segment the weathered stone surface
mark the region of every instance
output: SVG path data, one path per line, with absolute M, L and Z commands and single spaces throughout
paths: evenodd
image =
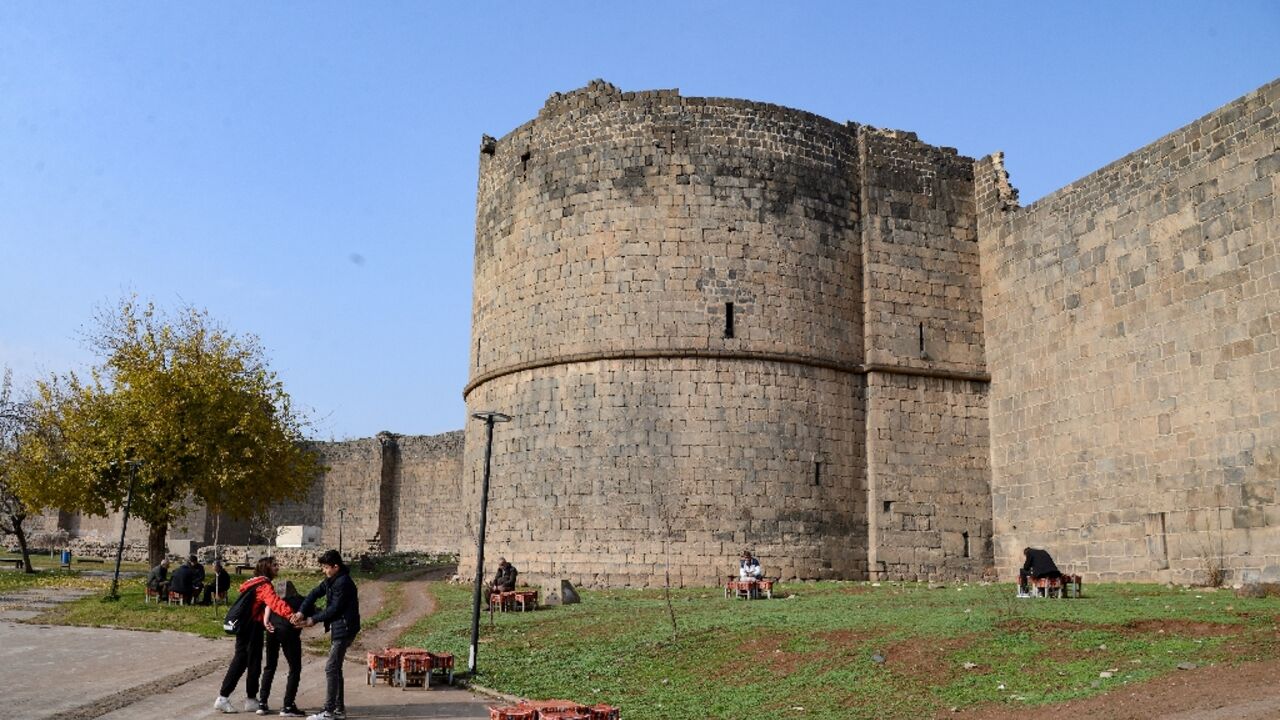
M 742 548 L 752 547 L 770 575 L 793 578 L 969 576 L 990 562 L 990 519 L 985 440 L 985 378 L 971 160 L 903 133 L 832 122 L 805 112 L 745 101 L 682 97 L 674 91 L 626 93 L 599 82 L 550 100 L 537 119 L 483 147 L 477 207 L 476 274 L 469 410 L 497 409 L 514 417 L 495 434 L 488 540 L 534 578 L 565 576 L 585 585 L 663 585 L 711 584 L 724 579 Z M 464 508 L 476 508 L 485 432 L 478 422 L 468 428 Z M 882 498 L 908 513 L 878 533 L 868 524 L 868 500 Z M 894 432 L 903 424 L 919 425 L 910 453 L 885 440 L 869 455 L 869 431 Z M 463 573 L 474 553 L 463 547 Z
M 1053 548 L 1060 567 L 1100 579 L 1205 582 L 1218 572 L 1231 583 L 1280 579 L 1280 514 L 1275 503 L 1280 460 L 1280 228 L 1273 207 L 1280 174 L 1276 117 L 1280 109 L 1280 82 L 1274 82 L 1025 208 L 1016 208 L 998 155 L 978 162 L 977 182 L 987 358 L 993 374 L 990 393 L 993 514 L 997 561 L 1006 575 L 1012 572 L 1024 544 Z

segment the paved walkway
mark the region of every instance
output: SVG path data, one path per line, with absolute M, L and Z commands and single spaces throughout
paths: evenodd
M 35 589 L 0 597 L 0 667 L 4 667 L 5 716 L 35 720 L 89 720 L 96 717 L 114 720 L 161 720 L 220 717 L 211 707 L 232 652 L 231 639 L 211 640 L 184 633 L 35 625 L 20 623 L 53 604 L 83 596 L 75 591 Z M 487 706 L 495 702 L 462 689 L 438 686 L 425 690 L 366 685 L 362 653 L 350 652 L 346 669 L 346 698 L 350 718 L 424 718 L 462 720 L 489 718 Z M 324 658 L 305 655 L 297 704 L 309 713 L 320 709 L 325 697 Z M 368 641 L 382 640 L 378 635 L 404 627 L 415 618 L 396 618 L 370 634 Z M 282 657 L 273 700 L 277 710 L 283 690 L 285 664 Z M 422 593 L 422 581 L 404 583 L 404 593 Z M 382 594 L 376 583 L 369 583 L 369 599 L 380 602 Z M 244 680 L 232 699 L 242 708 Z M 362 602 L 364 613 L 373 615 L 375 602 Z M 420 603 L 406 603 L 408 609 L 422 608 Z

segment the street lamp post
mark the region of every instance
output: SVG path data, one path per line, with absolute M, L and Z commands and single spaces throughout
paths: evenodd
M 138 460 L 133 460 L 125 463 L 130 469 L 130 482 L 123 514 L 121 532 L 110 595 L 111 599 L 118 599 L 118 584 L 129 515 L 131 506 L 131 502 L 136 480 L 137 471 L 142 462 Z
M 494 411 L 482 411 L 471 414 L 474 419 L 483 420 L 486 425 L 486 442 L 484 472 L 483 476 L 477 546 L 476 572 L 473 599 L 473 606 L 468 668 L 469 674 L 474 677 L 477 672 L 477 655 L 479 635 L 480 609 L 481 595 L 483 588 L 484 549 L 486 528 L 488 491 L 490 482 L 492 442 L 495 423 L 511 421 L 510 416 Z
M 339 555 L 342 555 L 343 545 L 343 526 L 345 517 L 346 507 L 338 508 L 339 520 L 339 527 L 338 550 Z

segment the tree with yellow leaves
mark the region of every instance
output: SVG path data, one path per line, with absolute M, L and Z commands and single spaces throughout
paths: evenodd
M 305 420 L 293 410 L 290 397 L 267 363 L 257 338 L 232 334 L 213 321 L 206 311 L 185 307 L 170 316 L 130 296 L 111 309 L 99 313 L 90 344 L 104 359 L 85 380 L 72 374 L 40 382 L 34 406 L 38 440 L 25 446 L 33 465 L 58 468 L 41 481 L 20 483 L 18 493 L 31 506 L 102 515 L 122 508 L 132 494 L 129 514 L 149 524 L 149 561 L 155 565 L 165 554 L 168 529 L 187 512 L 190 498 L 233 517 L 249 518 L 274 502 L 303 496 L 320 471 L 317 458 L 303 447 Z

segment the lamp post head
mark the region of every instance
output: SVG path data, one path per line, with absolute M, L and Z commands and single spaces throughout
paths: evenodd
M 490 422 L 501 423 L 511 421 L 511 416 L 495 411 L 489 410 L 487 411 L 480 411 L 472 413 L 471 417 L 475 419 Z

